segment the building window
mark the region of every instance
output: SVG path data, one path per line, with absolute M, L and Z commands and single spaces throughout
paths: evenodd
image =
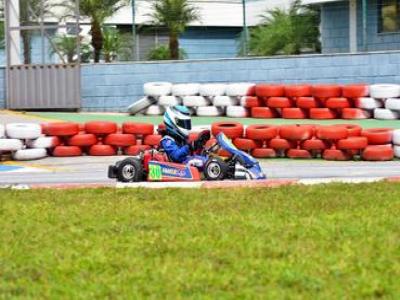
M 379 24 L 379 32 L 400 32 L 400 0 L 378 0 Z

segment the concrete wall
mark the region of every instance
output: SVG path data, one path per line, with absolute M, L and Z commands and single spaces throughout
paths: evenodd
M 195 82 L 238 82 L 242 81 L 284 83 L 386 83 L 400 82 L 400 52 L 378 52 L 374 53 L 331 55 L 317 55 L 267 58 L 239 59 L 207 60 L 151 63 L 113 64 L 83 65 L 82 70 L 82 109 L 86 111 L 124 111 L 129 104 L 143 97 L 143 84 L 152 81 L 167 81 L 176 83 Z

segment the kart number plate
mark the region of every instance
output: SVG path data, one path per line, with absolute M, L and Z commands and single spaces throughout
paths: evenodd
M 160 165 L 154 165 L 150 164 L 149 167 L 149 180 L 161 180 L 162 178 L 162 170 Z

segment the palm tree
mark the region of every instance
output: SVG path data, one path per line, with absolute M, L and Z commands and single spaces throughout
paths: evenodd
M 150 15 L 152 19 L 154 24 L 167 27 L 169 34 L 169 42 L 170 58 L 175 60 L 179 59 L 179 35 L 183 33 L 186 27 L 189 23 L 200 19 L 199 14 L 196 8 L 190 4 L 188 0 L 155 0 L 152 6 L 153 13 Z
M 104 59 L 106 63 L 113 62 L 111 61 L 115 60 L 118 55 L 118 53 L 122 46 L 122 40 L 121 36 L 116 28 L 110 27 L 105 27 L 103 30 L 103 47 Z
M 68 63 L 74 63 L 78 60 L 77 52 L 78 54 L 77 36 L 71 35 L 57 35 L 52 41 L 52 45 L 50 48 L 50 55 L 58 54 L 63 56 L 63 60 L 65 56 Z M 82 42 L 82 38 L 80 37 L 81 41 L 80 45 L 81 59 L 82 62 L 88 62 L 92 51 L 89 44 Z

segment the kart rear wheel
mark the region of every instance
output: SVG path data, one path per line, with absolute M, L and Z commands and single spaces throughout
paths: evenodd
M 227 174 L 228 168 L 228 166 L 222 159 L 218 158 L 213 158 L 209 160 L 208 160 L 205 165 L 204 172 L 205 178 L 210 181 L 214 181 L 221 180 L 225 179 Z
M 130 158 L 129 158 L 122 161 L 118 164 L 116 166 L 117 170 L 116 171 L 117 180 L 121 182 L 137 182 L 142 180 L 144 175 L 143 168 L 140 161 L 136 159 Z

